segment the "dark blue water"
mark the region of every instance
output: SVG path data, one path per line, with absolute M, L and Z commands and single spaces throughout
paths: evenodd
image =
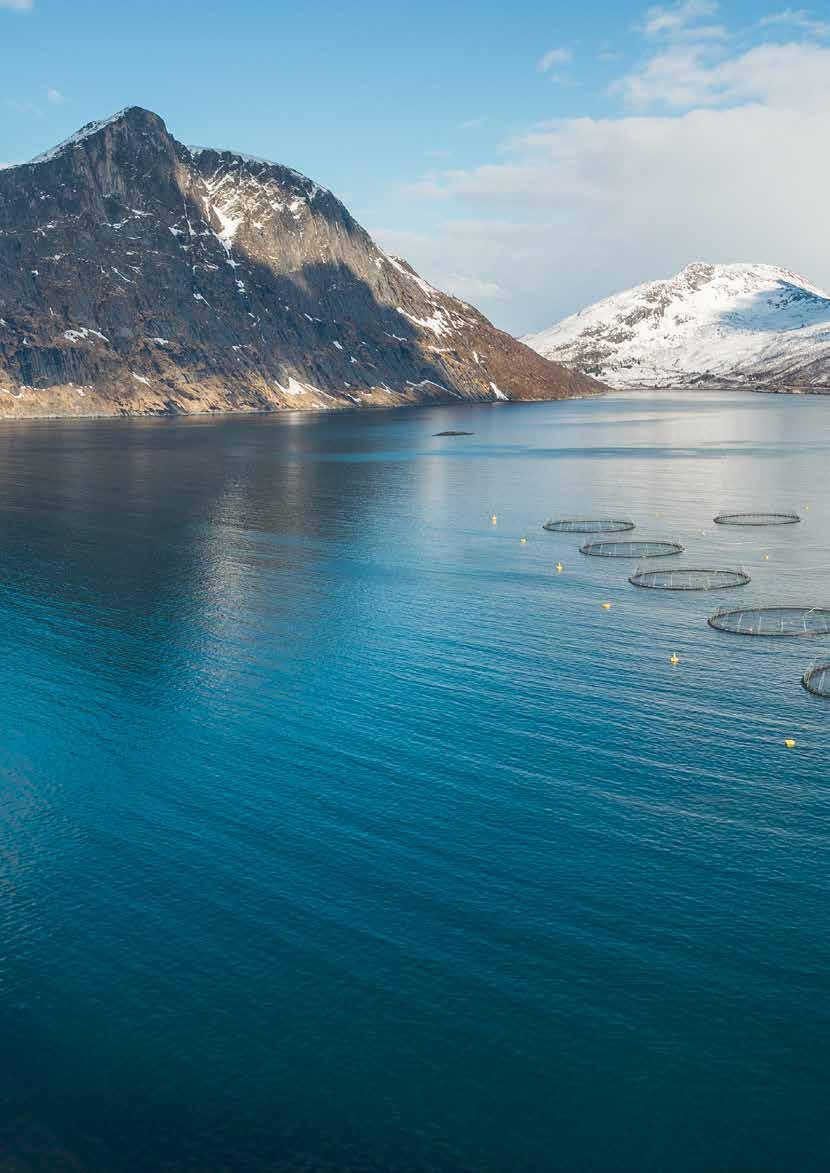
M 176 1171 L 355 1170 L 598 1173 L 822 1173 L 828 1166 L 830 706 L 800 688 L 800 674 L 830 640 L 759 641 L 716 633 L 704 621 L 719 601 L 828 604 L 830 402 L 805 397 L 663 395 L 520 407 L 465 407 L 345 416 L 14 424 L 0 430 L 2 752 L 0 757 L 0 1153 L 2 1170 Z M 629 564 L 582 557 L 578 538 L 542 532 L 548 516 L 613 513 L 688 545 L 686 565 L 747 566 L 752 585 L 723 595 L 669 595 L 628 586 Z M 755 508 L 801 511 L 803 524 L 774 530 L 715 529 L 715 512 Z M 474 430 L 470 438 L 433 438 L 445 427 Z

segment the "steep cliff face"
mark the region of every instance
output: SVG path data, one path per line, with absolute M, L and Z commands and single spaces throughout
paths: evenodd
M 596 303 L 552 327 L 523 340 L 541 354 L 598 377 L 613 387 L 677 387 L 703 385 L 830 391 L 830 296 L 802 277 L 782 268 L 764 264 L 696 264 L 689 265 L 672 278 L 644 284 Z
M 170 136 L 159 116 L 135 106 L 103 122 L 91 124 L 58 147 L 27 164 L 0 171 L 0 413 L 7 415 L 111 414 L 379 406 L 443 400 L 547 399 L 594 393 L 601 385 L 547 360 L 499 330 L 472 307 L 429 286 L 404 262 L 384 254 L 331 193 L 289 168 L 225 151 L 185 147 Z

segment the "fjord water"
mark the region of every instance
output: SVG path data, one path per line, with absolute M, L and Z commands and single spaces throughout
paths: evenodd
M 755 640 L 716 633 L 704 619 L 721 602 L 828 604 L 830 402 L 819 398 L 635 393 L 582 402 L 424 409 L 386 414 L 14 424 L 0 429 L 0 624 L 3 719 L 0 794 L 0 1149 L 15 1170 L 512 1170 L 773 1173 L 827 1169 L 828 868 L 830 706 L 799 687 L 801 673 L 830 640 Z M 643 535 L 684 541 L 683 565 L 747 567 L 751 586 L 717 596 L 636 590 L 628 563 L 579 555 L 579 537 L 542 532 L 548 516 L 630 515 Z M 719 529 L 710 520 L 722 510 L 797 510 L 804 522 L 772 530 Z M 434 437 L 443 429 L 472 430 L 471 437 Z

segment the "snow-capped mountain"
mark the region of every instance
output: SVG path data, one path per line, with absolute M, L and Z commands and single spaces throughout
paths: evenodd
M 603 300 L 541 332 L 524 338 L 524 342 L 546 357 L 563 362 L 572 369 L 591 374 L 613 387 L 671 387 L 697 385 L 755 386 L 782 389 L 830 389 L 830 295 L 798 275 L 776 266 L 757 264 L 696 264 L 687 266 L 673 278 L 647 283 Z
M 601 390 L 595 382 L 545 359 L 497 329 L 471 306 L 430 286 L 403 261 L 384 254 L 331 192 L 287 167 L 223 150 L 185 147 L 174 139 L 157 115 L 135 106 L 101 122 L 91 123 L 57 147 L 29 163 L 0 170 L 0 415 L 110 414 L 376 406 L 446 400 L 549 399 Z

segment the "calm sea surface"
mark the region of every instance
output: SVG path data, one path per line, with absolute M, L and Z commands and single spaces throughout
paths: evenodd
M 591 402 L 344 415 L 17 424 L 0 428 L 0 681 L 0 1169 L 257 1173 L 266 1170 L 516 1173 L 824 1173 L 830 1163 L 830 899 L 830 706 L 801 689 L 799 676 L 830 640 L 752 640 L 715 632 L 704 620 L 722 602 L 830 604 L 830 401 L 813 398 L 691 394 L 618 396 Z M 685 565 L 746 566 L 753 583 L 722 595 L 657 593 L 628 585 L 629 563 L 582 557 L 578 538 L 543 532 L 547 517 L 610 514 L 635 519 L 639 535 L 683 540 Z M 802 525 L 763 530 L 716 529 L 710 520 L 721 509 L 798 510 Z M 471 437 L 434 438 L 444 428 L 473 430 Z

